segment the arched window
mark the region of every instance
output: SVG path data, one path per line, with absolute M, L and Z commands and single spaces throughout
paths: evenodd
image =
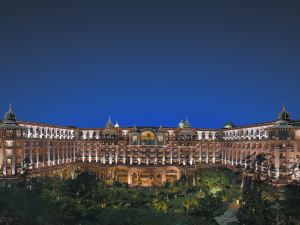
M 155 145 L 156 136 L 155 135 L 152 131 L 144 131 L 140 136 L 141 141 L 141 145 Z

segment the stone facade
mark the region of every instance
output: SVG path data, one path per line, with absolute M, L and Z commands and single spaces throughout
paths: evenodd
M 108 180 L 135 185 L 149 186 L 162 184 L 167 181 L 171 182 L 178 179 L 183 174 L 193 173 L 197 167 L 203 166 L 220 165 L 245 171 L 249 170 L 260 171 L 261 176 L 274 182 L 288 183 L 294 180 L 299 180 L 300 140 L 300 121 L 292 120 L 284 106 L 279 114 L 277 120 L 272 122 L 241 126 L 235 126 L 230 122 L 220 129 L 210 129 L 192 128 L 188 120 L 180 121 L 177 127 L 120 127 L 118 123 L 113 124 L 110 117 L 105 127 L 92 129 L 58 126 L 31 122 L 17 121 L 14 113 L 10 107 L 1 124 L 0 131 L 0 178 L 20 177 L 25 173 L 31 176 L 40 176 L 54 174 L 58 174 L 65 177 L 75 177 L 78 172 L 85 170 L 93 171 L 98 177 L 102 177 Z

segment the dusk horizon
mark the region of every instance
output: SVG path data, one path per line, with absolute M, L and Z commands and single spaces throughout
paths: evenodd
M 300 108 L 296 101 L 300 96 L 298 89 L 300 66 L 297 60 L 300 56 L 299 31 L 299 3 L 291 1 L 287 5 L 278 1 L 242 3 L 236 2 L 184 2 L 137 2 L 90 2 L 82 5 L 80 1 L 69 1 L 51 2 L 41 4 L 35 1 L 18 2 L 2 2 L 0 9 L 1 20 L 0 27 L 2 34 L 0 38 L 0 72 L 2 79 L 0 106 L 0 113 L 4 114 L 11 101 L 18 119 L 26 121 L 42 121 L 50 124 L 71 125 L 82 127 L 96 127 L 104 125 L 109 115 L 123 126 L 141 125 L 162 126 L 176 126 L 181 119 L 189 118 L 193 127 L 220 128 L 228 121 L 240 125 L 275 120 L 283 102 L 294 119 L 300 118 Z

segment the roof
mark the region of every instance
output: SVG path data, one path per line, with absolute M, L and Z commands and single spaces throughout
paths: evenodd
M 216 131 L 233 130 L 247 128 L 255 127 L 264 126 L 274 125 L 276 121 L 268 121 L 270 122 L 252 123 L 254 124 L 242 125 L 235 125 L 235 127 L 231 128 L 223 129 L 225 128 L 210 128 L 192 127 L 191 129 L 195 130 L 208 131 Z M 105 127 L 85 128 L 79 128 L 75 126 L 65 126 L 50 124 L 37 122 L 23 121 L 17 121 L 20 125 L 39 126 L 45 126 L 55 128 L 65 129 L 69 129 L 76 130 L 74 129 L 87 130 L 103 130 L 106 128 Z M 150 129 L 157 130 L 161 127 L 157 126 L 137 126 L 136 129 Z M 293 123 L 295 127 L 300 127 L 300 120 L 295 120 L 290 123 Z M 164 125 L 163 130 L 167 130 L 169 129 L 176 130 L 179 128 L 177 127 L 165 126 Z M 132 129 L 135 127 L 133 126 L 128 126 L 124 127 L 120 127 L 120 129 Z

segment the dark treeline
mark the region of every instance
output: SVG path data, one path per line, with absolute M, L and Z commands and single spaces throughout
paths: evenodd
M 77 179 L 71 180 L 62 180 L 56 177 L 50 178 L 41 178 L 29 184 L 20 184 L 10 187 L 0 188 L 0 224 L 27 225 L 62 225 L 66 224 L 79 225 L 152 225 L 156 224 L 163 225 L 185 224 L 183 225 L 204 224 L 208 225 L 217 224 L 214 217 L 219 216 L 225 212 L 227 208 L 233 205 L 241 207 L 237 216 L 241 224 L 284 224 L 288 225 L 299 224 L 300 204 L 300 192 L 299 187 L 289 187 L 284 193 L 257 182 L 247 182 L 243 191 L 235 181 L 235 175 L 226 169 L 203 169 L 198 171 L 195 178 L 183 176 L 177 183 L 172 184 L 168 183 L 159 188 L 132 188 L 116 183 L 109 185 L 101 180 L 97 180 L 94 175 L 86 173 L 79 175 Z

